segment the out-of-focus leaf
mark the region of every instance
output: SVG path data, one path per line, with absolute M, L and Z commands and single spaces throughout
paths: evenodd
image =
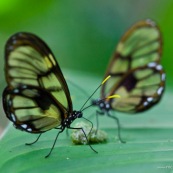
M 87 172 L 97 172 L 101 173 L 110 172 L 130 172 L 151 173 L 170 172 L 173 165 L 173 118 L 172 102 L 173 94 L 168 90 L 167 90 L 161 102 L 156 106 L 150 110 L 144 113 L 132 116 L 132 115 L 116 113 L 120 120 L 122 127 L 122 138 L 128 143 L 124 144 L 119 143 L 117 137 L 117 131 L 115 122 L 111 119 L 105 116 L 99 118 L 100 124 L 100 128 L 106 131 L 108 135 L 108 142 L 106 143 L 93 145 L 94 149 L 98 151 L 98 154 L 94 153 L 87 145 L 74 145 L 65 132 L 59 136 L 54 150 L 51 156 L 47 159 L 43 158 L 50 150 L 58 130 L 52 130 L 49 132 L 45 133 L 37 143 L 31 146 L 25 146 L 24 143 L 33 141 L 38 136 L 29 134 L 17 130 L 13 127 L 10 127 L 8 131 L 0 143 L 0 172 L 30 173 L 45 172 L 53 173 L 56 172 L 70 173 Z M 92 93 L 95 87 L 99 85 L 99 81 L 101 81 L 98 77 L 94 77 L 88 74 L 84 75 L 81 72 L 65 71 L 66 76 L 71 80 L 75 82 L 85 89 L 88 93 Z M 69 84 L 74 105 L 74 109 L 76 107 L 80 108 L 86 99 L 86 96 L 73 86 Z M 91 108 L 84 113 L 85 118 L 90 117 L 90 120 L 94 123 L 96 118 L 90 116 L 95 110 L 95 108 Z

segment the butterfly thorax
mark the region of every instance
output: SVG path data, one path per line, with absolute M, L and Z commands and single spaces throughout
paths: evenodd
M 66 127 L 70 127 L 71 123 L 77 118 L 81 118 L 83 115 L 84 114 L 80 111 L 74 111 L 66 118 L 65 118 L 62 124 L 62 126 Z
M 101 109 L 100 110 L 104 111 L 108 111 L 111 110 L 111 106 L 109 102 L 107 102 L 104 100 L 99 99 L 97 100 L 92 100 L 92 104 L 95 106 L 97 106 Z

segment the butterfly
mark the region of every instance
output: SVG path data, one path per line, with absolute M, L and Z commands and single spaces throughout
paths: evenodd
M 82 130 L 87 141 L 87 137 L 82 127 L 78 128 L 71 127 L 71 123 L 78 118 L 83 118 L 87 120 L 83 115 L 84 106 L 89 99 L 85 103 L 79 111 L 73 110 L 72 102 L 67 84 L 62 72 L 53 54 L 45 42 L 35 35 L 30 33 L 23 32 L 19 32 L 11 36 L 8 40 L 5 47 L 5 75 L 7 83 L 7 87 L 3 90 L 3 105 L 4 111 L 8 119 L 13 122 L 14 126 L 18 129 L 25 131 L 25 132 L 39 134 L 38 138 L 34 142 L 26 144 L 30 145 L 38 141 L 38 140 L 43 133 L 55 128 L 59 130 L 56 137 L 52 147 L 49 153 L 45 157 L 49 157 L 53 149 L 58 138 L 59 134 L 63 132 L 65 128 L 70 129 L 78 129 Z M 89 143 L 88 143 L 91 149 L 96 152 Z M 92 122 L 88 120 L 90 123 Z
M 112 115 L 111 110 L 113 110 L 128 113 L 135 113 L 142 112 L 147 110 L 159 102 L 161 98 L 164 91 L 165 85 L 165 78 L 166 76 L 162 66 L 160 65 L 160 61 L 162 49 L 162 39 L 160 31 L 157 25 L 151 20 L 147 19 L 147 20 L 140 21 L 133 25 L 123 36 L 117 46 L 115 52 L 110 60 L 109 64 L 106 71 L 105 76 L 111 75 L 111 79 L 107 83 L 101 87 L 101 92 L 100 96 L 102 101 L 94 100 L 93 99 L 92 103 L 100 108 L 96 111 L 97 123 L 98 125 L 98 115 L 107 114 L 109 118 L 114 118 L 117 123 L 118 127 L 118 137 L 121 142 L 126 142 L 121 139 L 120 130 L 120 125 L 119 120 L 116 116 Z M 106 96 L 114 94 L 115 93 L 121 96 L 121 99 L 102 100 Z

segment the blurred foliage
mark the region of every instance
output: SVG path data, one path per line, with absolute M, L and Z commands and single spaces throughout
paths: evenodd
M 76 70 L 79 75 L 81 71 L 88 73 L 87 78 L 77 77 L 70 75 L 70 80 L 81 82 L 79 85 L 84 87 L 87 92 L 96 87 L 101 80 L 111 55 L 114 51 L 116 45 L 123 34 L 128 28 L 136 22 L 143 19 L 150 18 L 157 22 L 162 32 L 163 38 L 163 52 L 162 63 L 167 73 L 167 83 L 169 87 L 173 82 L 173 74 L 172 70 L 173 54 L 172 41 L 173 21 L 173 0 L 123 0 L 119 1 L 111 0 L 47 0 L 42 1 L 40 0 L 35 1 L 31 0 L 6 0 L 4 1 L 0 0 L 0 67 L 1 71 L 0 86 L 1 93 L 5 84 L 3 72 L 4 60 L 4 46 L 8 38 L 13 34 L 17 32 L 24 31 L 31 32 L 36 34 L 46 41 L 54 53 L 59 63 L 61 68 L 71 69 L 72 71 Z M 106 145 L 98 145 L 101 155 L 96 156 L 91 153 L 98 166 L 98 170 L 102 169 L 100 162 L 104 166 L 109 155 L 111 159 L 111 169 L 115 171 L 115 159 L 117 164 L 116 170 L 121 169 L 129 170 L 129 164 L 135 169 L 143 169 L 143 165 L 150 172 L 151 167 L 155 162 L 154 169 L 162 165 L 162 159 L 166 160 L 164 166 L 169 164 L 171 160 L 172 141 L 163 141 L 171 138 L 172 132 L 172 124 L 171 120 L 172 114 L 172 95 L 166 90 L 167 95 L 161 103 L 161 106 L 157 106 L 158 110 L 153 108 L 154 112 L 146 113 L 142 116 L 136 116 L 132 117 L 122 116 L 122 120 L 128 124 L 131 122 L 132 132 L 129 131 L 129 127 L 126 126 L 126 139 L 132 144 L 128 145 L 124 145 L 122 150 L 120 144 L 114 148 L 113 137 L 114 129 L 106 129 L 111 131 L 112 135 L 111 142 L 107 145 L 112 145 L 112 148 Z M 8 133 L 11 137 L 7 136 L 0 149 L 5 148 L 4 152 L 9 151 L 6 159 L 10 159 L 6 166 L 10 169 L 14 166 L 23 169 L 21 161 L 28 163 L 28 148 L 24 146 L 20 149 L 21 140 L 26 141 L 21 136 L 19 142 L 13 133 Z M 63 150 L 58 147 L 55 150 L 53 163 L 47 167 L 54 166 L 59 170 L 65 169 L 68 173 L 66 158 L 64 163 L 62 159 L 64 151 L 68 151 L 67 145 L 72 149 L 72 153 L 67 152 L 67 157 L 69 153 L 70 155 L 79 158 L 70 163 L 71 168 L 74 169 L 74 165 L 80 169 L 78 162 L 82 158 L 90 158 L 91 155 L 86 156 L 87 146 L 77 147 L 72 147 L 68 144 L 64 146 L 62 141 L 66 141 L 67 138 L 60 140 Z M 41 152 L 39 148 L 40 144 L 29 150 L 30 158 L 31 161 L 36 156 L 37 161 L 49 150 L 50 145 L 45 138 L 41 140 L 45 145 Z M 84 169 L 91 160 L 81 160 Z M 138 147 L 149 146 L 147 153 L 143 147 L 138 153 Z M 97 82 L 93 81 L 91 76 L 97 76 Z M 44 170 L 42 159 L 39 166 Z M 82 147 L 86 147 L 84 153 L 80 152 Z M 11 147 L 15 148 L 17 144 L 18 148 L 12 152 Z M 153 126 L 157 126 L 158 130 L 152 130 Z M 139 133 L 138 127 L 142 128 L 142 133 Z M 113 121 L 111 126 L 108 121 L 109 127 L 114 127 Z M 29 163 L 30 168 L 33 169 L 33 165 Z M 110 166 L 107 162 L 105 169 Z M 76 156 L 75 153 L 80 153 L 81 155 Z M 163 128 L 169 128 L 163 132 Z M 3 154 L 1 158 L 5 162 Z M 15 131 L 11 130 L 10 132 L 19 133 Z M 163 159 L 163 152 L 166 153 Z M 50 161 L 43 162 L 50 164 Z M 17 165 L 13 160 L 17 160 Z M 145 144 L 144 139 L 148 140 Z M 22 157 L 17 151 L 21 152 Z M 93 169 L 90 165 L 89 170 Z M 120 155 L 116 154 L 120 151 Z M 132 151 L 132 155 L 128 154 Z M 88 85 L 86 89 L 86 82 Z M 9 144 L 7 147 L 6 142 Z M 3 122 L 1 117 L 1 123 Z M 135 164 L 130 164 L 132 162 Z
M 121 131 L 122 138 L 126 141 L 126 144 L 120 143 L 117 136 L 117 127 L 115 122 L 107 116 L 99 116 L 99 127 L 108 134 L 108 139 L 106 143 L 91 145 L 99 154 L 94 153 L 87 145 L 74 145 L 68 136 L 67 136 L 65 131 L 59 135 L 59 136 L 54 149 L 50 157 L 47 159 L 43 158 L 49 152 L 57 133 L 56 129 L 51 130 L 43 134 L 36 144 L 29 146 L 24 145 L 25 143 L 34 141 L 38 135 L 36 134 L 31 134 L 17 130 L 11 125 L 6 134 L 0 143 L 0 172 L 5 173 L 9 173 L 13 172 L 18 173 L 48 173 L 62 172 L 66 173 L 111 173 L 109 172 L 118 173 L 138 173 L 136 172 L 145 173 L 166 173 L 172 171 L 173 163 L 173 143 L 172 136 L 173 128 L 172 124 L 173 120 L 171 102 L 173 95 L 171 92 L 167 92 L 164 96 L 162 101 L 155 107 L 144 113 L 132 116 L 126 114 L 118 113 L 116 115 L 119 119 L 122 126 Z M 70 76 L 74 76 L 77 81 L 81 81 L 83 87 L 85 87 L 86 83 L 92 82 L 93 85 L 87 88 L 90 94 L 93 90 L 93 86 L 97 86 L 100 79 L 83 73 L 78 74 L 71 71 L 64 71 Z M 75 109 L 79 110 L 86 99 L 76 88 L 70 87 L 71 94 L 74 94 L 73 101 Z M 91 108 L 84 111 L 84 117 L 90 119 L 96 126 L 96 117 L 90 115 L 94 115 L 96 109 Z M 82 121 L 79 119 L 74 121 L 71 126 L 74 127 L 75 123 Z M 70 129 L 68 133 L 72 133 Z
M 110 0 L 105 1 L 101 0 L 45 0 L 44 1 L 38 0 L 37 1 L 31 0 L 8 0 L 4 1 L 0 0 L 0 67 L 1 71 L 0 86 L 0 94 L 5 86 L 5 81 L 3 73 L 4 61 L 4 46 L 8 38 L 14 33 L 22 31 L 31 32 L 41 37 L 47 43 L 54 53 L 59 63 L 61 68 L 72 69 L 74 70 L 87 72 L 94 76 L 100 76 L 100 82 L 105 71 L 110 57 L 113 53 L 117 43 L 126 30 L 136 22 L 143 19 L 150 18 L 156 21 L 160 27 L 163 35 L 163 52 L 162 63 L 167 73 L 167 86 L 171 86 L 171 82 L 173 85 L 172 60 L 173 55 L 172 40 L 173 23 L 171 22 L 173 17 L 173 0 L 133 0 L 129 1 L 125 0 L 118 1 Z M 5 118 L 1 119 L 1 124 L 6 125 Z M 69 80 L 74 81 L 73 77 Z
M 173 53 L 172 44 L 172 37 L 173 23 L 171 22 L 173 17 L 173 0 L 144 0 L 146 1 L 138 0 L 133 0 L 129 1 L 125 0 L 118 1 L 112 0 L 102 1 L 104 0 L 59 0 L 55 1 L 47 0 L 42 1 L 24 0 L 26 1 L 18 0 L 7 0 L 5 1 L 0 1 L 0 19 L 1 23 L 0 32 L 0 56 L 2 57 L 0 60 L 0 67 L 3 68 L 3 57 L 4 45 L 8 37 L 16 32 L 25 31 L 32 32 L 40 36 L 44 40 L 46 41 L 53 51 L 59 62 L 61 67 L 69 68 L 84 71 L 91 72 L 91 74 L 103 76 L 105 70 L 110 57 L 114 50 L 116 45 L 123 34 L 129 27 L 139 20 L 150 18 L 156 21 L 160 27 L 163 34 L 164 48 L 162 62 L 167 73 L 167 79 L 168 83 L 173 83 L 173 74 L 171 70 Z M 1 83 L 5 79 L 1 78 Z

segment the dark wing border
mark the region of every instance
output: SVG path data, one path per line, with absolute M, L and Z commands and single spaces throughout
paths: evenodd
M 21 46 L 28 45 L 32 47 L 36 50 L 44 57 L 48 57 L 51 63 L 52 61 L 49 55 L 51 55 L 52 56 L 55 63 L 52 69 L 52 70 L 59 80 L 61 84 L 64 89 L 68 103 L 69 112 L 72 112 L 73 108 L 69 90 L 67 84 L 65 80 L 62 72 L 56 60 L 54 55 L 50 49 L 44 41 L 37 36 L 33 34 L 26 32 L 20 32 L 11 36 L 8 40 L 5 46 L 5 70 L 8 70 L 8 66 L 6 62 L 8 61 L 9 54 L 16 48 Z M 9 87 L 10 85 L 10 80 L 7 73 L 5 73 L 6 75 L 6 80 L 8 84 Z
M 154 28 L 158 31 L 159 35 L 158 41 L 160 46 L 159 47 L 157 51 L 159 55 L 158 59 L 159 60 L 154 62 L 159 63 L 160 63 L 161 56 L 162 52 L 162 47 L 163 43 L 160 29 L 156 24 L 155 22 L 149 19 L 145 19 L 147 20 L 142 20 L 131 26 L 133 27 L 129 28 L 121 38 L 118 44 L 122 42 L 123 44 L 125 40 L 136 30 L 140 28 L 146 27 L 150 28 Z M 116 47 L 115 51 L 109 61 L 105 74 L 103 79 L 104 79 L 109 75 L 111 75 L 110 70 L 113 65 L 118 58 L 121 58 L 121 56 L 119 52 L 116 51 L 117 47 Z M 107 94 L 105 92 L 106 84 L 102 86 L 101 91 L 101 98 L 105 98 Z M 114 77 L 119 77 L 124 75 L 124 73 L 119 73 Z M 131 63 L 129 62 L 128 70 L 132 69 L 131 68 Z M 130 60 L 131 59 L 127 60 L 130 61 Z M 110 95 L 109 93 L 108 95 Z

